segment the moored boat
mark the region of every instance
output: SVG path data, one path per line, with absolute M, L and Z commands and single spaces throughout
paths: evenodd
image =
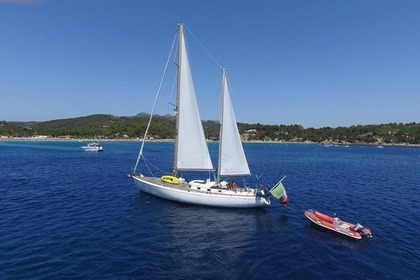
M 82 145 L 81 150 L 89 152 L 99 152 L 103 151 L 103 148 L 101 144 L 97 142 L 91 142 L 93 143 L 89 143 L 85 146 L 83 146 Z
M 357 224 L 353 224 L 343 221 L 337 217 L 332 217 L 315 210 L 311 209 L 305 211 L 305 215 L 312 223 L 316 225 L 340 234 L 356 239 L 361 239 L 365 237 L 372 237 L 370 229 L 364 227 L 358 223 Z

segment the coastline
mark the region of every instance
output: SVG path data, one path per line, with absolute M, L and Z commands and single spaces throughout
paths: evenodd
M 242 143 L 263 144 L 288 144 L 311 145 L 318 145 L 328 147 L 339 147 L 362 146 L 368 146 L 377 147 L 381 146 L 385 147 L 420 147 L 420 144 L 398 143 L 363 143 L 365 142 L 353 143 L 325 142 L 299 141 L 242 141 Z M 0 142 L 12 142 L 16 141 L 29 142 L 38 142 L 36 141 L 49 142 L 47 141 L 53 142 L 57 141 L 62 142 L 142 142 L 142 139 L 138 138 L 125 138 L 113 139 L 91 138 L 73 138 L 51 137 L 6 137 L 2 136 L 4 137 L 0 137 Z M 151 140 L 149 139 L 145 142 L 174 142 L 174 139 L 155 139 Z M 207 140 L 210 142 L 219 142 L 217 141 Z

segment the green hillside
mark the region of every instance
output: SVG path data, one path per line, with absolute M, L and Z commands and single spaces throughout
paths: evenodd
M 320 128 L 304 128 L 299 125 L 279 125 L 247 124 L 239 123 L 238 127 L 244 141 L 268 141 L 313 142 L 320 143 L 324 142 L 345 143 L 379 143 L 402 144 L 420 144 L 420 123 L 413 122 L 408 124 L 396 123 L 373 125 L 359 125 L 348 127 L 342 127 L 332 128 L 328 127 Z M 0 136 L 7 137 L 29 137 L 39 135 L 44 135 L 52 137 L 59 137 L 68 136 L 72 138 L 102 138 L 113 139 L 142 137 L 149 119 L 149 114 L 142 114 L 132 117 L 123 117 L 101 114 L 82 117 L 41 122 L 28 122 L 24 123 L 0 121 Z M 175 139 L 175 118 L 171 116 L 155 116 L 149 131 L 149 136 L 155 139 Z M 219 133 L 219 123 L 215 121 L 202 121 L 207 139 L 217 140 Z

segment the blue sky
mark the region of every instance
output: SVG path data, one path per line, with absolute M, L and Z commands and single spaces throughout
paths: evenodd
M 141 112 L 150 112 L 177 26 L 177 21 L 182 20 L 217 61 L 228 70 L 238 122 L 270 124 L 299 124 L 305 127 L 331 127 L 367 124 L 420 122 L 420 1 L 393 0 L 313 1 L 306 0 L 286 1 L 277 0 L 269 1 L 229 1 L 97 0 L 0 0 L 0 120 L 13 121 L 42 121 L 83 116 L 101 113 L 122 116 L 134 115 Z M 191 61 L 202 118 L 214 120 L 219 118 L 218 106 L 221 83 L 221 70 L 210 58 L 194 58 L 206 56 L 203 51 L 193 51 L 194 45 L 199 46 L 188 32 L 187 37 L 191 50 Z M 172 109 L 168 103 L 173 96 L 173 78 L 165 83 L 158 114 L 171 113 Z

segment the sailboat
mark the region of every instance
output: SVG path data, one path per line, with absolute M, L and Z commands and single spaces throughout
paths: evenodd
M 240 208 L 263 207 L 271 204 L 269 194 L 280 200 L 282 204 L 287 204 L 287 195 L 281 180 L 271 189 L 261 185 L 254 188 L 245 185 L 239 186 L 229 179 L 233 177 L 245 177 L 251 175 L 250 171 L 240 138 L 228 85 L 226 69 L 222 69 L 222 93 L 218 165 L 217 178 L 195 179 L 188 182 L 179 173 L 190 171 L 210 173 L 214 171 L 198 108 L 184 33 L 184 27 L 183 23 L 178 23 L 178 69 L 176 115 L 176 126 L 177 132 L 175 142 L 174 162 L 172 174 L 167 174 L 160 177 L 148 176 L 136 173 L 139 160 L 143 158 L 143 150 L 148 131 L 153 117 L 157 99 L 153 108 L 133 173 L 129 175 L 138 189 L 143 192 L 169 200 L 185 203 L 206 206 Z

